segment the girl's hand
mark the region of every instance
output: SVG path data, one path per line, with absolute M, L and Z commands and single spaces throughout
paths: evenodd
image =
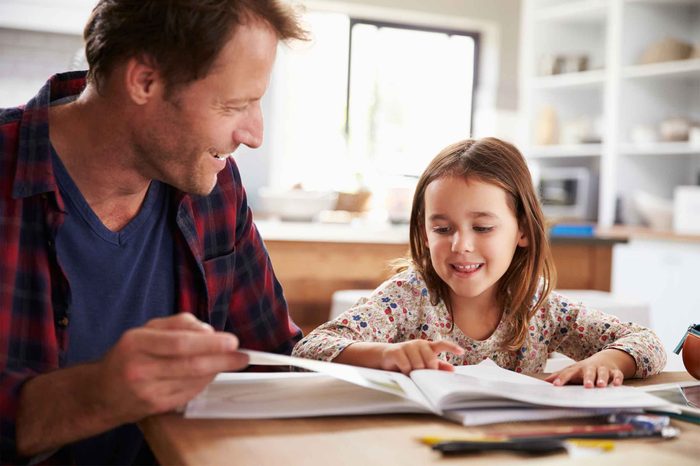
M 399 371 L 405 374 L 409 374 L 412 370 L 421 369 L 433 369 L 449 371 L 455 370 L 452 365 L 437 358 L 437 354 L 441 352 L 449 352 L 461 355 L 464 353 L 464 349 L 454 343 L 446 341 L 431 341 L 419 339 L 400 343 L 386 344 L 381 355 L 381 368 L 385 370 Z
M 636 362 L 631 356 L 620 350 L 610 349 L 604 350 L 548 376 L 545 380 L 557 386 L 573 383 L 583 384 L 584 388 L 607 387 L 609 383 L 614 386 L 621 385 L 625 377 L 631 377 L 636 371 Z

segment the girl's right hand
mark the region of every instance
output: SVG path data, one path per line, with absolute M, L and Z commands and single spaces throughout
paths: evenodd
M 452 365 L 442 360 L 438 359 L 437 355 L 442 352 L 449 352 L 460 355 L 464 353 L 464 349 L 456 344 L 448 341 L 431 341 L 418 339 L 405 342 L 386 344 L 386 348 L 382 352 L 382 357 L 381 368 L 385 370 L 399 371 L 405 374 L 409 374 L 412 370 L 423 369 L 433 369 L 449 371 L 455 370 Z

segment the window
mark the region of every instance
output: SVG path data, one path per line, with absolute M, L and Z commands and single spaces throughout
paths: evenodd
M 272 151 L 275 156 L 271 176 L 271 184 L 285 187 L 299 182 L 310 189 L 353 189 L 359 184 L 367 185 L 374 191 L 404 176 L 414 177 L 420 174 L 432 158 L 447 144 L 470 136 L 479 38 L 476 33 L 422 27 L 357 19 L 340 14 L 315 12 L 307 14 L 307 23 L 315 38 L 309 43 L 281 48 L 272 83 L 273 112 L 267 126 L 272 135 Z
M 350 77 L 349 82 L 347 132 L 354 157 L 366 159 L 366 165 L 374 167 L 378 173 L 396 175 L 419 175 L 437 152 L 449 143 L 469 136 L 471 132 L 472 99 L 475 56 L 475 41 L 473 35 L 462 34 L 351 20 L 351 32 Z

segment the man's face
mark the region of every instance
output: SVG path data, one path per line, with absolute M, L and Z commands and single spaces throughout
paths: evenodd
M 228 156 L 243 144 L 255 149 L 262 144 L 263 125 L 260 101 L 267 87 L 275 57 L 278 40 L 273 30 L 261 21 L 252 20 L 238 27 L 232 39 L 224 46 L 207 76 L 175 90 L 172 95 L 159 97 L 146 110 L 147 116 L 133 128 L 134 142 L 140 171 L 148 178 L 157 179 L 188 193 L 206 195 L 215 187 L 218 172 L 225 168 Z

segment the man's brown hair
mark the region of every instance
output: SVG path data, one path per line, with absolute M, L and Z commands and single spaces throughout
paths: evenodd
M 429 249 L 426 243 L 425 220 L 425 192 L 429 184 L 437 179 L 450 176 L 480 181 L 493 184 L 505 190 L 509 205 L 517 219 L 520 230 L 528 240 L 527 247 L 517 247 L 509 267 L 498 282 L 496 295 L 511 327 L 511 338 L 505 343 L 508 350 L 516 350 L 526 339 L 528 322 L 547 297 L 555 285 L 556 273 L 548 241 L 544 216 L 534 189 L 530 173 L 524 158 L 513 145 L 495 138 L 484 138 L 479 140 L 467 139 L 444 148 L 430 163 L 418 181 L 414 195 L 410 223 L 410 242 L 411 262 L 426 282 L 432 304 L 436 306 L 441 299 L 452 315 L 453 309 L 450 301 L 449 287 L 438 275 L 431 263 Z M 540 293 L 536 302 L 532 300 Z
M 308 33 L 300 26 L 296 11 L 281 0 L 100 0 L 93 10 L 84 30 L 86 59 L 89 65 L 88 80 L 96 85 L 99 92 L 101 84 L 116 64 L 131 57 L 142 55 L 153 61 L 165 79 L 168 93 L 178 87 L 206 76 L 220 51 L 235 32 L 237 27 L 253 19 L 266 21 L 276 33 L 279 40 L 306 39 Z

